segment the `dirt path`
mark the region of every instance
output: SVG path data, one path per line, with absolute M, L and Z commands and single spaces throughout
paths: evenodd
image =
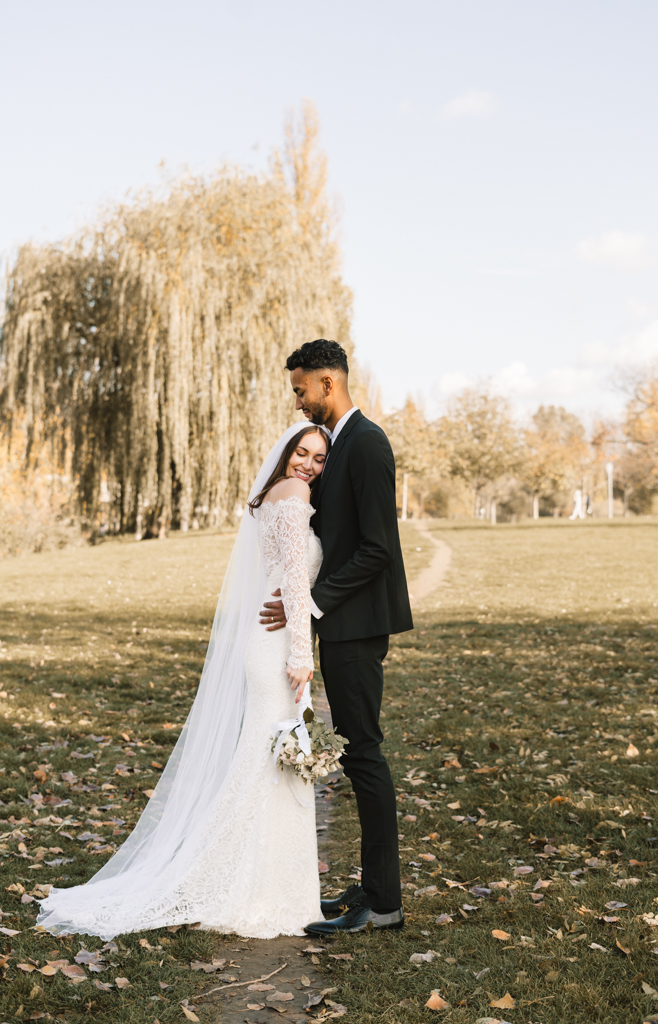
M 450 565 L 452 552 L 449 546 L 445 541 L 435 538 L 429 529 L 429 521 L 422 519 L 412 519 L 412 523 L 426 541 L 432 544 L 436 549 L 431 562 L 409 585 L 410 598 L 412 606 L 416 605 L 439 587 L 442 583 Z

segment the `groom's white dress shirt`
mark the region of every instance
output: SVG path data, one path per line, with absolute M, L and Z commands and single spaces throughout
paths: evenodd
M 341 430 L 350 417 L 358 410 L 358 406 L 352 406 L 341 418 L 336 425 L 333 431 L 327 431 L 331 437 L 332 448 L 335 443 Z M 324 614 L 324 612 L 320 610 L 311 597 L 311 611 L 313 616 L 317 619 L 321 618 Z

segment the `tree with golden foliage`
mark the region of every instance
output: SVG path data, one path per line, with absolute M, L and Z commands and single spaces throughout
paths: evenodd
M 478 516 L 480 493 L 486 485 L 494 485 L 504 476 L 515 472 L 520 463 L 521 450 L 519 433 L 513 421 L 507 400 L 493 393 L 486 387 L 474 387 L 465 389 L 451 401 L 447 413 L 437 422 L 437 429 L 449 453 L 450 476 L 462 479 L 472 489 L 474 516 Z M 495 512 L 491 518 L 495 523 Z
M 410 474 L 421 479 L 428 476 L 436 467 L 438 455 L 435 442 L 436 436 L 431 426 L 427 421 L 423 411 L 412 398 L 408 397 L 403 408 L 392 412 L 385 417 L 384 428 L 390 440 L 396 462 L 396 469 L 402 476 L 401 520 L 406 520 L 408 512 L 408 491 Z
M 70 463 L 80 511 L 92 522 L 98 518 L 102 499 L 111 529 L 164 536 L 169 526 L 220 525 L 243 505 L 256 470 L 273 441 L 296 418 L 284 364 L 289 352 L 303 342 L 321 336 L 335 338 L 350 351 L 351 293 L 342 281 L 334 218 L 326 194 L 326 160 L 318 146 L 318 118 L 312 105 L 305 103 L 300 120 L 287 120 L 284 154 L 275 156 L 267 176 L 225 166 L 208 179 L 188 176 L 173 182 L 164 195 L 147 192 L 114 209 L 61 245 L 23 246 L 9 271 L 0 363 L 0 408 L 10 424 L 19 416 L 26 420 L 29 450 L 50 439 L 60 464 Z
M 563 407 L 541 405 L 532 418 L 533 426 L 525 432 L 523 457 L 519 466 L 519 476 L 532 495 L 533 501 L 533 518 L 539 519 L 539 500 L 575 486 L 580 487 L 583 474 L 590 458 L 590 452 L 583 425 L 577 416 L 569 412 Z

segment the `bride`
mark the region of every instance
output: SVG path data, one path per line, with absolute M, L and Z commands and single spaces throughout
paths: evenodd
M 117 934 L 195 922 L 203 928 L 257 938 L 303 933 L 303 925 L 321 918 L 313 790 L 294 772 L 277 773 L 271 757 L 272 734 L 279 720 L 297 718 L 310 703 L 309 686 L 313 673 L 310 590 L 321 565 L 321 547 L 311 528 L 310 488 L 320 477 L 327 451 L 327 437 L 322 427 L 299 422 L 288 429 L 267 456 L 254 483 L 223 584 L 199 689 L 187 720 L 160 781 L 133 832 L 119 850 L 88 883 L 67 889 L 53 889 L 42 903 L 38 923 L 53 934 L 83 933 L 109 940 Z M 288 622 L 286 630 L 270 632 L 257 619 L 263 597 L 280 587 Z

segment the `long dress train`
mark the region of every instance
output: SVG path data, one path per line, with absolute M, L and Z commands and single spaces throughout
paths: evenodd
M 207 811 L 181 843 L 181 848 L 154 878 L 148 871 L 148 858 L 136 854 L 127 871 L 68 889 L 54 889 L 42 905 L 38 923 L 53 933 L 87 933 L 108 940 L 118 934 L 178 924 L 200 923 L 202 928 L 257 938 L 299 933 L 305 924 L 321 918 L 313 787 L 289 772 L 277 775 L 273 766 L 271 748 L 273 725 L 299 715 L 286 674 L 286 665 L 313 668 L 313 644 L 310 613 L 310 591 L 321 565 L 321 547 L 309 524 L 314 509 L 296 496 L 275 502 L 264 502 L 258 514 L 259 540 L 269 593 L 280 587 L 288 620 L 287 629 L 269 632 L 256 620 L 251 627 L 244 652 L 247 687 L 246 707 L 239 740 L 226 775 Z

